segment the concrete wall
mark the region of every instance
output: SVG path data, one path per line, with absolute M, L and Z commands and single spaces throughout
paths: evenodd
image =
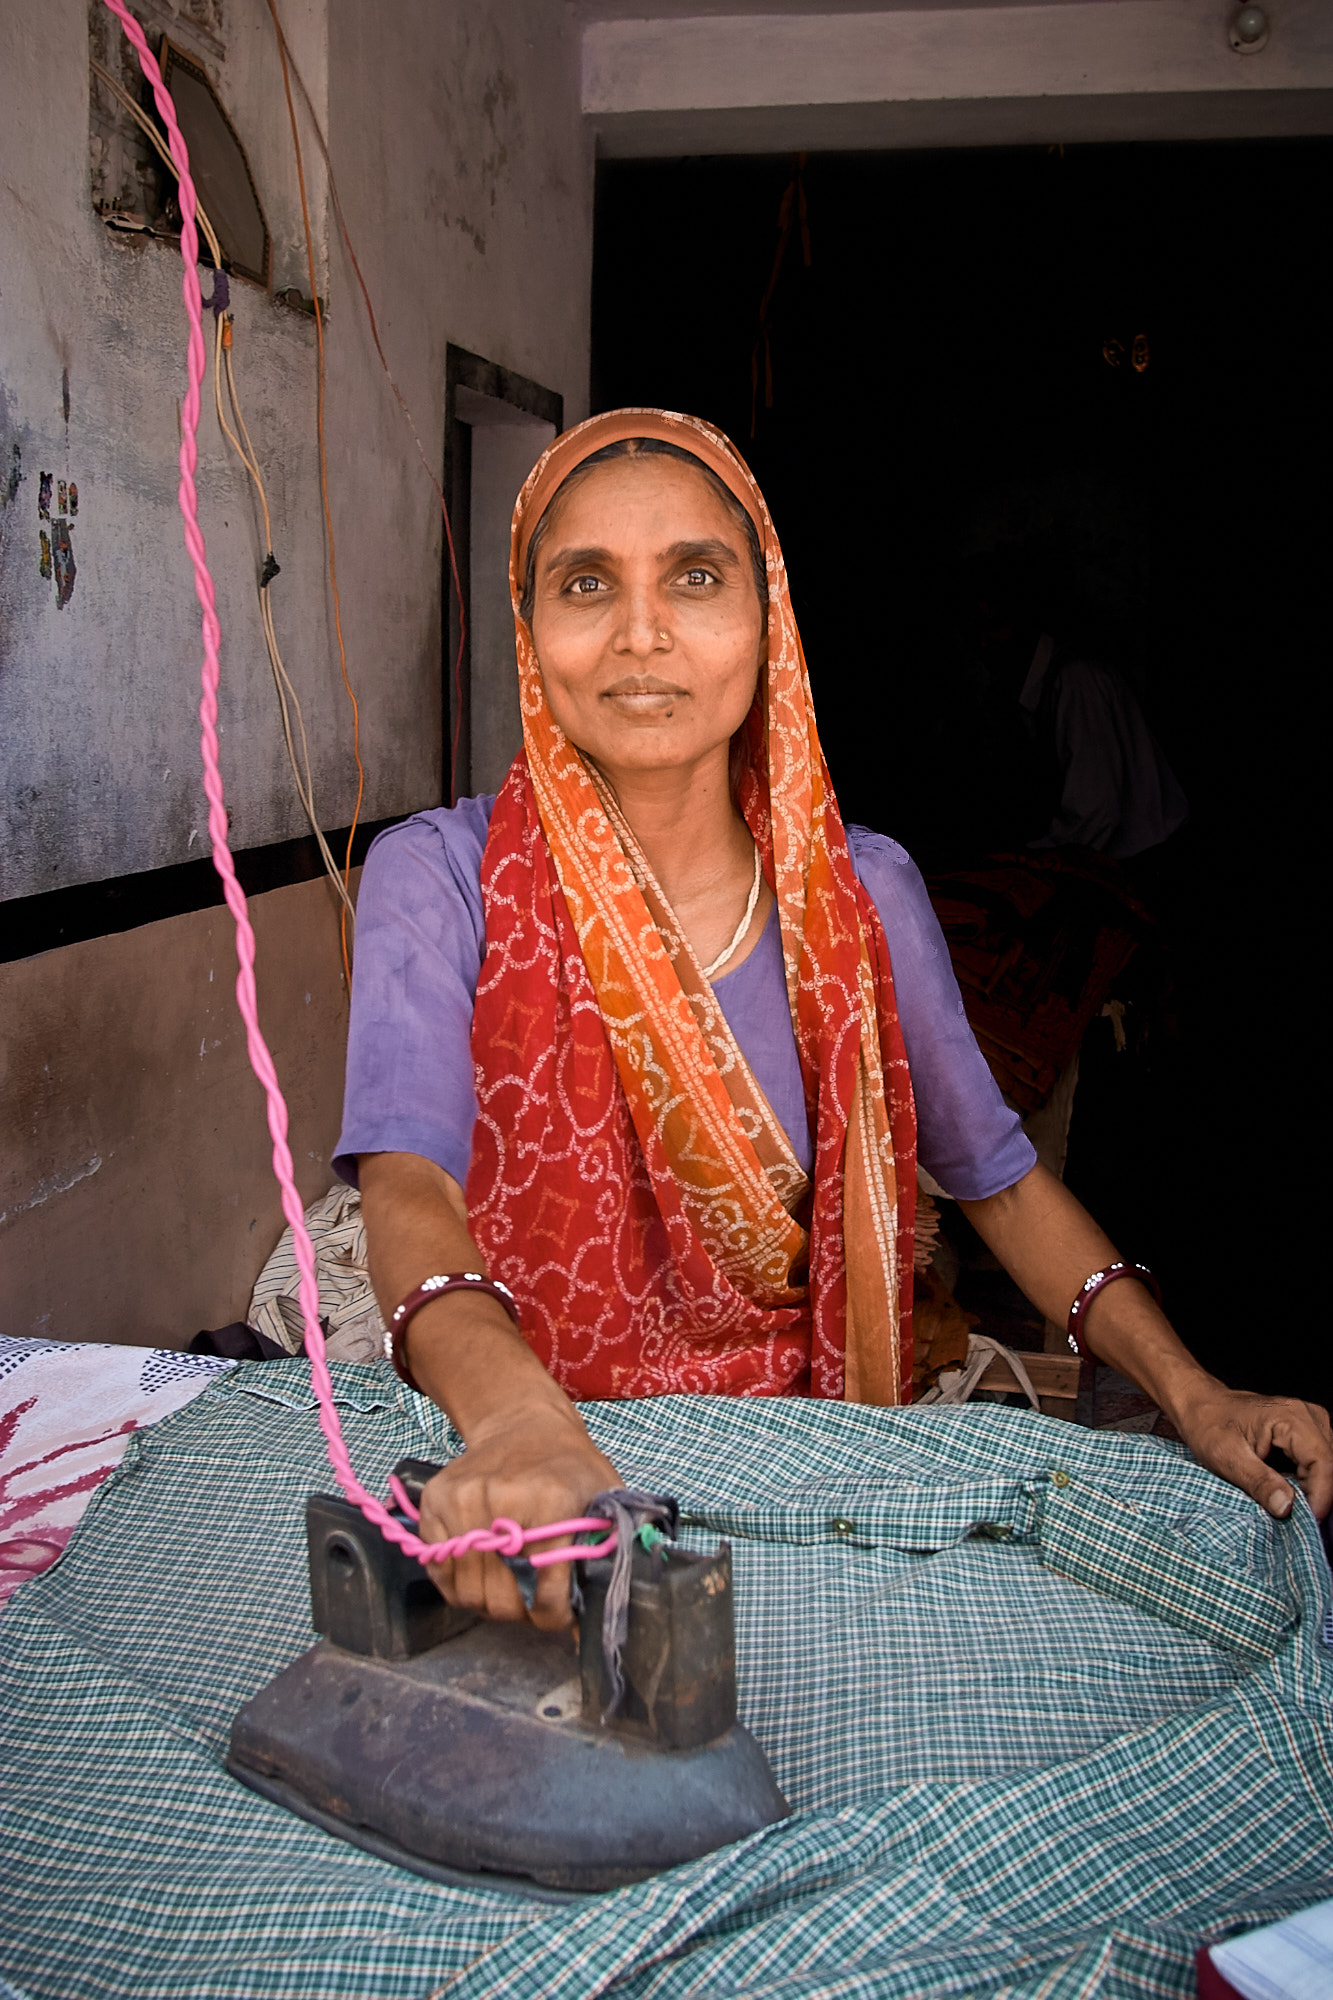
M 197 857 L 203 824 L 189 687 L 198 673 L 199 623 L 176 507 L 178 409 L 184 383 L 179 257 L 168 245 L 115 234 L 94 214 L 90 195 L 88 17 L 82 0 L 40 7 L 21 0 L 0 21 L 0 89 L 8 187 L 0 221 L 0 456 L 10 477 L 0 530 L 4 724 L 0 752 L 0 895 L 16 897 Z M 277 309 L 259 288 L 235 283 L 235 360 L 246 414 L 269 482 L 281 576 L 273 597 L 291 673 L 309 714 L 317 803 L 336 825 L 350 818 L 349 745 L 326 606 L 313 421 L 313 323 Z M 221 717 L 235 841 L 244 847 L 306 831 L 287 771 L 254 596 L 261 543 L 244 473 L 223 444 L 209 398 L 201 427 L 200 510 L 216 577 L 225 648 Z M 248 151 L 274 238 L 274 282 L 309 291 L 291 146 L 265 0 L 217 0 L 227 53 L 164 7 L 158 13 L 213 74 Z M 41 472 L 77 483 L 79 512 L 68 524 L 78 573 L 68 603 L 39 572 Z M 309 0 L 292 10 L 291 43 L 318 106 L 324 111 L 324 8 Z M 408 678 L 429 646 L 429 599 L 417 611 L 416 655 L 395 676 Z M 315 226 L 323 242 L 323 205 L 315 177 Z M 429 765 L 409 773 L 409 786 L 429 783 Z
M 204 826 L 196 741 L 198 616 L 174 503 L 184 335 L 177 253 L 160 244 L 113 235 L 91 209 L 86 0 L 13 0 L 0 11 L 0 112 L 5 186 L 0 242 L 0 899 L 105 879 L 197 858 Z M 226 918 L 209 910 L 0 967 L 0 1211 L 0 1330 L 171 1341 L 236 1316 L 280 1228 L 258 1091 L 250 1088 L 234 1021 Z M 540 0 L 279 1 L 294 56 L 326 127 L 340 192 L 390 361 L 433 471 L 442 471 L 446 345 L 451 341 L 559 390 L 571 422 L 587 411 L 593 145 L 580 117 L 577 33 L 566 9 Z M 350 269 L 330 222 L 317 145 L 303 125 L 320 285 L 327 298 L 329 473 L 349 671 L 360 700 L 368 820 L 441 799 L 441 523 L 438 502 L 375 354 Z M 348 823 L 355 794 L 350 718 L 333 639 L 316 468 L 314 324 L 237 281 L 235 359 L 247 419 L 269 482 L 280 576 L 272 591 L 280 640 L 307 714 L 319 811 L 326 827 Z M 199 465 L 201 507 L 223 624 L 222 744 L 234 846 L 257 846 L 306 832 L 287 768 L 253 594 L 261 547 L 251 495 L 206 406 Z M 307 1194 L 323 1186 L 339 1115 L 345 999 L 329 891 L 312 882 L 257 899 L 261 1007 L 293 1098 L 293 1147 Z M 284 100 L 267 0 L 145 0 L 144 19 L 203 62 L 247 148 L 274 241 L 274 285 L 310 291 Z M 66 604 L 40 572 L 40 472 L 78 484 L 79 513 L 68 521 L 78 575 Z
M 1324 0 L 1272 0 L 1268 43 L 1256 53 L 1235 53 L 1227 37 L 1237 0 L 965 0 L 842 10 L 834 0 L 782 6 L 710 0 L 696 8 L 666 4 L 640 10 L 589 0 L 594 15 L 651 14 L 657 18 L 592 19 L 585 30 L 583 100 L 607 155 L 652 157 L 687 153 L 915 147 L 1260 136 L 1333 132 L 1333 12 Z

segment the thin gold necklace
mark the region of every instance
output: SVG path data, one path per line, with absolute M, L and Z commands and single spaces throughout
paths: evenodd
M 748 932 L 755 910 L 759 896 L 762 878 L 760 853 L 756 842 L 754 857 L 754 878 L 742 919 L 728 947 L 709 965 L 703 968 L 705 977 L 711 980 L 734 955 L 739 948 Z

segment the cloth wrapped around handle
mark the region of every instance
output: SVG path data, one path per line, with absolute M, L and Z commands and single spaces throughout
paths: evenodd
M 624 1699 L 623 1650 L 627 1636 L 634 1543 L 644 1529 L 655 1530 L 660 1541 L 674 1541 L 680 1512 L 676 1499 L 636 1489 L 611 1489 L 596 1495 L 578 1521 L 523 1530 L 516 1523 L 495 1521 L 490 1531 L 475 1531 L 457 1540 L 498 1554 L 514 1575 L 527 1610 L 533 1607 L 541 1567 L 563 1559 L 571 1564 L 571 1594 L 576 1614 L 583 1610 L 576 1565 L 581 1560 L 611 1557 L 612 1572 L 603 1610 L 603 1654 L 610 1693 L 603 1719 L 616 1715 Z M 442 1466 L 423 1460 L 402 1460 L 388 1479 L 392 1497 L 406 1519 L 418 1521 L 421 1492 Z M 529 1553 L 525 1545 L 572 1528 L 590 1531 L 594 1522 L 605 1521 L 614 1533 L 614 1548 L 609 1537 L 592 1545 Z
M 612 1558 L 612 1572 L 603 1610 L 603 1654 L 609 1697 L 602 1715 L 605 1721 L 619 1712 L 625 1693 L 622 1657 L 627 1636 L 634 1543 L 644 1528 L 653 1528 L 666 1542 L 675 1540 L 680 1512 L 675 1499 L 635 1489 L 618 1489 L 600 1493 L 588 1504 L 588 1515 L 607 1520 L 616 1530 L 616 1545 Z

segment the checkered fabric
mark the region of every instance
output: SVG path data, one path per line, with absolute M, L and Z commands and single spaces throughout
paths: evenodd
M 826 1403 L 675 1398 L 588 1408 L 591 1430 L 630 1484 L 677 1493 L 695 1546 L 728 1536 L 735 1552 L 741 1707 L 797 1814 L 728 1850 L 624 1891 L 556 1906 L 493 1889 L 436 1886 L 344 1844 L 247 1792 L 222 1767 L 231 1715 L 310 1640 L 302 1516 L 307 1491 L 330 1484 L 302 1361 L 238 1368 L 183 1411 L 136 1438 L 57 1568 L 20 1590 L 0 1626 L 0 1976 L 31 2000 L 575 2000 L 610 1992 L 637 2000 L 769 1996 L 806 2000 L 1075 2000 L 1075 1996 L 1189 1995 L 1196 1945 L 1333 1895 L 1333 1658 L 1320 1639 L 1329 1579 L 1309 1510 L 1280 1525 L 1157 1439 L 1090 1432 L 1006 1408 L 888 1411 Z M 444 1455 L 454 1443 L 441 1416 L 378 1365 L 333 1371 L 353 1461 L 374 1482 L 403 1454 Z

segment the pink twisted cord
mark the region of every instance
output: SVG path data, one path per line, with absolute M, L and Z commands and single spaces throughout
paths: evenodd
M 235 989 L 251 1066 L 265 1093 L 274 1172 L 280 1187 L 283 1212 L 292 1230 L 307 1354 L 330 1464 L 344 1493 L 383 1534 L 421 1563 L 441 1562 L 471 1550 L 515 1557 L 530 1543 L 581 1532 L 607 1531 L 601 1545 L 544 1550 L 528 1558 L 537 1567 L 611 1553 L 617 1536 L 603 1519 L 580 1518 L 526 1530 L 507 1518 L 450 1540 L 427 1544 L 360 1483 L 353 1469 L 337 1415 L 321 1327 L 314 1253 L 296 1185 L 288 1141 L 288 1111 L 270 1052 L 259 1025 L 254 969 L 256 942 L 229 847 L 217 732 L 220 634 L 214 587 L 199 519 L 195 478 L 200 395 L 206 364 L 202 296 L 197 271 L 196 193 L 189 169 L 188 150 L 158 64 L 141 29 L 122 0 L 104 0 L 135 49 L 165 127 L 179 185 L 183 298 L 188 321 L 187 392 L 181 411 L 179 504 L 202 617 L 203 660 L 201 670 L 200 741 L 213 861 L 235 923 L 239 969 Z M 420 1517 L 397 1481 L 391 1481 L 396 1503 L 413 1521 Z

